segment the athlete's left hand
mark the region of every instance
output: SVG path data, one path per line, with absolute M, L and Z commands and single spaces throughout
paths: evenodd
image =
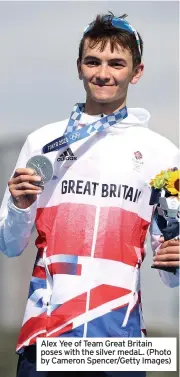
M 156 255 L 153 259 L 154 263 L 153 262 L 154 266 L 159 267 L 157 266 L 164 267 L 180 267 L 180 240 L 175 240 L 173 239 L 166 241 L 165 242 L 163 237 L 160 238 L 161 245 Z

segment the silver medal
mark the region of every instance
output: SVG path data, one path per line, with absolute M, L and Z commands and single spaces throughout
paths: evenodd
M 42 180 L 43 181 L 34 184 L 38 185 L 43 185 L 47 183 L 53 176 L 53 166 L 51 162 L 48 158 L 43 155 L 36 155 L 29 159 L 26 165 L 27 168 L 31 168 L 35 171 L 37 175 L 41 176 Z

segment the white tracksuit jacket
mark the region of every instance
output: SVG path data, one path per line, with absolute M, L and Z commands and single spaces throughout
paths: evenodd
M 58 151 L 47 153 L 54 166 L 54 175 L 52 180 L 46 184 L 43 192 L 32 206 L 24 210 L 16 208 L 11 199 L 7 187 L 0 211 L 0 250 L 9 257 L 19 256 L 27 246 L 35 222 L 38 234 L 36 242 L 37 256 L 32 273 L 25 313 L 16 349 L 19 354 L 26 345 L 34 344 L 38 336 L 53 337 L 67 336 L 80 337 L 140 337 L 146 334 L 143 322 L 139 274 L 141 265 L 145 255 L 144 250 L 145 241 L 151 220 L 153 207 L 149 205 L 150 191 L 148 184 L 151 178 L 162 170 L 178 166 L 179 151 L 175 145 L 164 137 L 148 129 L 149 113 L 143 108 L 128 108 L 128 117 L 119 123 L 95 135 L 90 136 Z M 62 135 L 65 131 L 68 119 L 39 128 L 28 136 L 20 153 L 15 169 L 25 167 L 28 158 L 41 153 L 44 145 Z M 179 284 L 178 274 L 158 271 L 165 284 L 173 287 Z M 91 123 L 100 117 L 82 114 L 81 123 Z M 153 234 L 152 239 L 152 246 L 154 250 L 158 247 L 159 234 Z

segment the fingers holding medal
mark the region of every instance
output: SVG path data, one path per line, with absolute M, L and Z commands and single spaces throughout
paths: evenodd
M 12 199 L 14 203 L 18 208 L 25 209 L 29 207 L 34 203 L 36 199 L 38 194 L 42 193 L 42 188 L 35 186 L 34 183 L 39 182 L 41 182 L 41 177 L 37 175 L 33 169 L 25 168 L 20 168 L 15 171 L 15 172 L 13 176 L 8 182 L 9 191 L 10 191 Z
M 20 168 L 16 170 L 12 178 L 8 181 L 8 185 L 11 196 L 14 203 L 18 208 L 25 209 L 31 206 L 37 199 L 37 195 L 42 193 L 45 184 L 52 178 L 53 174 L 53 169 L 51 161 L 46 157 L 39 155 L 31 158 L 27 163 L 25 168 Z

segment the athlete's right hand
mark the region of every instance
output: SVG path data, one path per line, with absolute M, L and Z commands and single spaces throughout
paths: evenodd
M 15 170 L 15 172 L 13 176 L 8 182 L 9 191 L 10 191 L 12 198 L 13 202 L 15 206 L 21 209 L 25 209 L 29 207 L 36 201 L 37 197 L 37 195 L 41 193 L 42 189 L 39 187 L 34 185 L 33 183 L 36 183 L 41 181 L 41 177 L 35 174 L 37 173 L 32 169 L 30 168 L 20 168 Z

